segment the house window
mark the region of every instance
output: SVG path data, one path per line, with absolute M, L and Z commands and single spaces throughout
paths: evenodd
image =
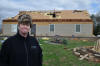
M 11 24 L 11 32 L 17 32 L 17 24 Z
M 76 28 L 75 32 L 80 32 L 80 24 L 76 24 L 76 27 L 75 30 Z
M 54 24 L 50 24 L 50 32 L 54 32 Z
M 32 24 L 31 30 L 31 34 L 36 34 L 36 24 Z

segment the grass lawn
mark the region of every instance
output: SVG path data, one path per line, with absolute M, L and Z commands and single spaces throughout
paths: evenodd
M 78 57 L 74 55 L 72 49 L 73 51 L 73 48 L 77 47 L 86 46 L 90 46 L 96 44 L 95 42 L 91 42 L 87 41 L 86 42 L 80 41 L 76 40 L 78 41 L 73 40 L 69 41 L 68 39 L 68 44 L 66 45 L 62 45 L 64 44 L 60 45 L 48 44 L 46 43 L 42 40 L 40 40 L 40 44 L 42 44 L 41 47 L 43 50 L 43 66 L 100 66 L 100 63 L 92 62 L 90 62 L 86 60 L 79 60 L 79 57 Z
M 68 40 L 68 44 L 66 45 L 61 44 L 59 45 L 51 44 L 47 44 L 44 40 L 40 40 L 41 47 L 43 51 L 43 66 L 100 66 L 100 63 L 92 62 L 90 62 L 86 60 L 79 60 L 79 57 L 78 57 L 74 55 L 72 50 L 74 50 L 72 49 L 76 47 L 87 46 L 91 46 L 97 43 L 94 42 L 92 42 L 86 41 L 87 42 L 82 41 L 78 41 L 77 39 L 77 41 L 73 40 Z

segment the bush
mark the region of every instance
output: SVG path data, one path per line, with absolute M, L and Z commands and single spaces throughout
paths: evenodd
M 94 30 L 94 35 L 100 35 L 100 25 L 99 25 L 95 27 L 97 28 Z
M 68 43 L 66 39 L 64 39 L 62 40 L 63 44 L 67 45 Z

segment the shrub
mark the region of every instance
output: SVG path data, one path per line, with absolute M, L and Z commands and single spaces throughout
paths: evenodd
M 67 45 L 68 43 L 66 39 L 64 39 L 62 40 L 63 44 Z
M 95 27 L 97 28 L 94 30 L 94 35 L 100 35 L 100 25 L 99 25 Z

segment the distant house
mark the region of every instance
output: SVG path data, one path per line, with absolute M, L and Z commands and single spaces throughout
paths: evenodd
M 6 19 L 3 20 L 3 25 L 2 27 L 3 31 L 3 35 L 12 35 L 16 33 L 17 31 L 17 23 L 18 25 L 17 19 L 19 15 L 23 14 L 27 14 L 31 16 L 32 18 L 32 24 L 33 24 L 32 28 L 30 32 L 30 34 L 36 34 L 38 36 L 53 36 L 57 35 L 62 36 L 70 36 L 89 37 L 93 36 L 93 23 L 90 17 L 90 16 L 86 10 L 62 10 L 56 11 L 51 10 L 49 11 L 23 11 L 19 12 L 19 14 L 14 17 Z

